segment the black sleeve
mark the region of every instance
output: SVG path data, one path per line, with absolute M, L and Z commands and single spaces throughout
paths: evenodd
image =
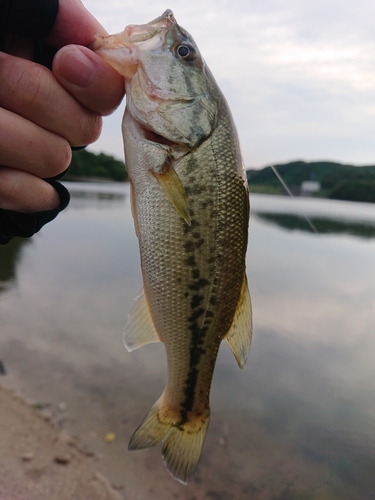
M 34 60 L 50 68 L 55 51 L 41 41 L 52 29 L 58 10 L 58 0 L 0 0 L 0 50 L 2 50 L 2 33 L 9 33 L 21 35 L 34 40 Z M 14 236 L 30 237 L 37 232 L 47 223 L 53 220 L 69 204 L 70 196 L 66 188 L 54 179 L 47 180 L 55 189 L 58 193 L 60 198 L 60 204 L 57 209 L 30 214 L 0 209 L 0 244 L 7 244 Z
M 69 193 L 64 186 L 55 180 L 47 181 L 53 186 L 58 193 L 60 198 L 60 205 L 56 209 L 30 214 L 0 209 L 0 244 L 7 244 L 13 237 L 18 236 L 27 238 L 32 236 L 42 228 L 47 223 L 53 220 L 60 212 L 66 208 L 69 203 L 70 199 Z
M 52 28 L 58 11 L 58 0 L 0 0 L 0 31 L 3 32 L 16 34 L 36 40 L 40 40 L 46 37 Z

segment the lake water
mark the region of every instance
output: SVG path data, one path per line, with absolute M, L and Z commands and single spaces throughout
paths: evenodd
M 223 343 L 220 350 L 211 393 L 211 422 L 196 477 L 187 487 L 171 479 L 162 462 L 159 447 L 141 452 L 127 452 L 128 440 L 164 387 L 166 364 L 163 345 L 153 344 L 128 354 L 122 343 L 122 330 L 135 296 L 142 287 L 137 243 L 130 210 L 128 185 L 67 183 L 73 198 L 67 210 L 30 240 L 18 240 L 0 249 L 0 356 L 7 373 L 0 381 L 48 408 L 56 424 L 79 439 L 83 448 L 93 455 L 96 467 L 106 475 L 125 499 L 178 499 L 374 500 L 375 494 L 375 205 L 333 201 L 253 195 L 247 267 L 254 312 L 254 336 L 248 363 L 243 371 L 239 370 L 230 349 Z M 314 234 L 303 216 L 310 216 L 318 232 Z M 116 433 L 115 442 L 105 442 L 106 432 Z

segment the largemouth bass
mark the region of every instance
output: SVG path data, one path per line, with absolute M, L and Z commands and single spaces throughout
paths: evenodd
M 192 477 L 199 460 L 210 417 L 209 393 L 220 342 L 226 339 L 240 367 L 244 367 L 250 347 L 252 324 L 251 304 L 245 272 L 245 259 L 248 237 L 249 203 L 248 188 L 236 130 L 227 104 L 193 39 L 175 20 L 172 11 L 167 10 L 162 16 L 147 24 L 127 26 L 123 33 L 104 38 L 98 37 L 92 48 L 125 76 L 127 101 L 123 122 L 125 158 L 132 189 L 132 208 L 140 250 L 144 290 L 130 313 L 124 336 L 126 348 L 130 351 L 150 342 L 163 341 L 166 350 L 168 366 L 168 377 L 165 390 L 131 438 L 128 449 L 144 449 L 163 442 L 162 454 L 169 470 L 175 478 L 185 483 Z

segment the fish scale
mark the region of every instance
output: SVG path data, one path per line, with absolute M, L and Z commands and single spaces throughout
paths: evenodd
M 251 305 L 245 270 L 245 258 L 248 236 L 249 202 L 247 184 L 237 134 L 227 104 L 191 36 L 177 24 L 171 11 L 166 11 L 161 17 L 145 25 L 127 27 L 123 33 L 98 41 L 94 49 L 126 77 L 127 104 L 123 122 L 123 131 L 126 163 L 132 187 L 132 206 L 140 250 L 144 291 L 130 313 L 124 336 L 126 348 L 132 350 L 149 342 L 162 341 L 166 350 L 168 366 L 167 382 L 163 393 L 133 435 L 129 444 L 129 449 L 142 449 L 163 442 L 162 454 L 169 470 L 176 479 L 186 483 L 192 476 L 199 460 L 210 417 L 209 392 L 220 342 L 225 338 L 233 352 L 240 367 L 244 367 L 250 346 L 252 323 Z

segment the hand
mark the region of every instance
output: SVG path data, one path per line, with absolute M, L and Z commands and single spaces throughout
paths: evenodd
M 67 169 L 71 159 L 71 146 L 81 146 L 94 142 L 100 134 L 103 115 L 110 114 L 119 104 L 124 94 L 124 83 L 122 77 L 98 56 L 84 46 L 92 41 L 96 33 L 108 34 L 95 18 L 76 0 L 60 0 L 59 11 L 53 29 L 45 41 L 53 47 L 60 49 L 55 56 L 52 71 L 27 59 L 31 43 L 15 37 L 7 53 L 0 53 L 0 208 L 29 213 L 57 208 L 60 202 L 57 191 L 42 179 L 53 177 Z

